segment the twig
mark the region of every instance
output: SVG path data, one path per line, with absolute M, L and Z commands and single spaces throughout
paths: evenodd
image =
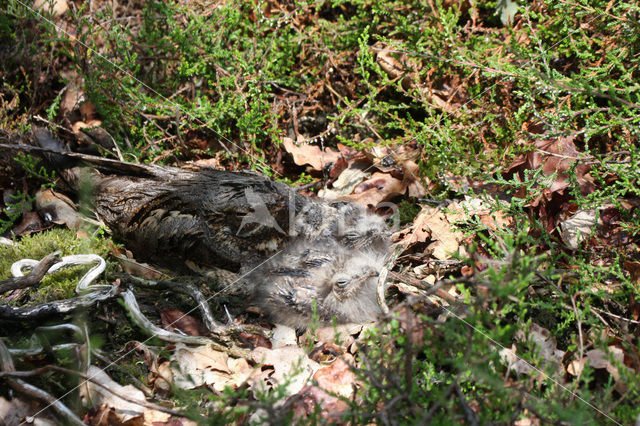
M 377 284 L 377 289 L 376 294 L 378 303 L 383 314 L 388 315 L 389 313 L 389 308 L 385 301 L 385 289 L 386 280 L 390 270 L 394 267 L 395 262 L 402 252 L 405 250 L 406 246 L 402 244 L 400 244 L 395 247 L 393 251 L 386 260 L 384 265 L 380 272 Z
M 249 352 L 235 346 L 228 347 L 208 337 L 198 336 L 188 336 L 174 333 L 154 325 L 141 311 L 134 294 L 130 290 L 126 290 L 121 295 L 126 308 L 135 324 L 148 334 L 158 338 L 162 340 L 174 343 L 182 343 L 194 345 L 211 345 L 214 349 L 228 353 L 233 356 L 246 358 Z
M 0 339 L 0 373 L 0 377 L 4 376 L 7 383 L 16 391 L 27 395 L 35 399 L 41 400 L 49 407 L 51 407 L 70 424 L 84 426 L 82 420 L 75 415 L 72 411 L 57 398 L 43 390 L 27 383 L 22 380 L 9 376 L 12 375 L 19 375 L 16 371 L 10 354 L 2 339 Z
M 475 426 L 479 424 L 477 418 L 476 414 L 469 406 L 466 401 L 465 396 L 460 387 L 457 381 L 454 382 L 455 387 L 455 391 L 461 404 L 466 418 L 469 425 Z
M 172 415 L 182 417 L 183 413 L 167 408 L 163 406 L 145 401 L 132 398 L 122 393 L 117 393 L 104 384 L 99 382 L 95 378 L 81 372 L 53 365 L 49 365 L 30 371 L 22 371 L 0 372 L 0 377 L 29 377 L 38 375 L 50 371 L 63 372 L 61 373 L 76 375 L 106 390 L 119 398 L 131 403 L 136 404 L 149 409 L 161 411 Z
M 40 304 L 28 307 L 17 307 L 5 305 L 0 305 L 0 319 L 11 320 L 35 320 L 58 314 L 66 314 L 78 309 L 90 307 L 98 302 L 110 299 L 117 295 L 120 290 L 118 286 L 113 286 L 109 289 L 98 290 L 82 296 Z
M 32 269 L 30 273 L 24 276 L 10 278 L 0 281 L 0 294 L 18 289 L 38 286 L 43 278 L 51 267 L 55 264 L 60 262 L 61 260 L 59 256 L 60 252 L 57 251 L 46 256 Z

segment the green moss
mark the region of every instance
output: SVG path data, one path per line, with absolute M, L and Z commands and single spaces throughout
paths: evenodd
M 10 269 L 13 263 L 22 259 L 31 259 L 40 260 L 45 256 L 56 251 L 60 251 L 62 256 L 77 254 L 95 254 L 106 257 L 110 250 L 113 243 L 110 239 L 102 237 L 79 238 L 73 230 L 56 228 L 44 232 L 27 235 L 15 240 L 16 246 L 0 245 L 0 279 L 10 278 Z M 30 295 L 30 301 L 36 303 L 65 298 L 73 296 L 78 279 L 92 266 L 78 266 L 60 271 L 44 278 L 37 290 Z

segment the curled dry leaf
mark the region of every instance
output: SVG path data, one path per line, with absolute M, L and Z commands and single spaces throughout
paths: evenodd
M 355 187 L 353 194 L 343 197 L 343 199 L 366 206 L 376 207 L 380 203 L 391 199 L 396 196 L 403 195 L 406 191 L 406 185 L 400 180 L 395 178 L 389 174 L 376 172 L 367 180 L 361 183 Z
M 160 314 L 163 328 L 169 331 L 175 332 L 177 330 L 187 335 L 194 336 L 200 336 L 207 335 L 208 333 L 203 323 L 197 319 L 176 309 L 163 309 Z
M 63 116 L 79 107 L 80 103 L 84 100 L 85 94 L 82 88 L 84 84 L 84 79 L 78 76 L 76 72 L 71 72 L 64 76 L 69 82 L 63 95 L 60 105 L 59 113 Z
M 362 324 L 340 324 L 340 325 L 324 327 L 317 329 L 313 335 L 318 342 L 325 343 L 334 343 L 346 348 L 352 344 L 355 340 L 356 336 L 360 335 L 365 326 Z M 304 337 L 305 340 L 313 338 L 311 333 L 308 331 Z
M 390 50 L 384 49 L 380 50 L 376 56 L 376 61 L 381 68 L 388 74 L 390 78 L 395 79 L 405 74 L 405 67 L 395 58 L 393 56 Z
M 479 217 L 480 221 L 492 230 L 509 227 L 513 222 L 513 217 L 505 210 L 496 210 L 488 205 L 486 202 L 479 198 L 472 198 L 467 196 L 464 201 L 451 203 L 446 209 L 454 213 L 448 216 L 450 221 L 453 219 L 455 221 L 464 221 L 469 220 L 475 216 Z
M 442 211 L 436 207 L 424 206 L 409 228 L 398 232 L 393 236 L 394 240 L 409 247 L 418 243 L 432 242 L 427 247 L 427 251 L 430 251 L 434 257 L 440 260 L 447 260 L 462 247 L 460 245 L 463 239 L 463 235 L 461 231 L 454 230 L 452 223 L 458 219 L 459 214 L 455 213 L 450 213 L 451 219 Z
M 364 180 L 368 178 L 371 174 L 357 168 L 348 167 L 350 168 L 345 169 L 332 184 L 332 188 L 319 191 L 318 195 L 323 198 L 330 200 L 334 200 L 351 194 L 358 185 Z
M 211 386 L 215 391 L 221 392 L 227 385 L 235 389 L 247 381 L 253 371 L 245 359 L 237 359 L 231 358 L 224 352 L 217 351 L 210 345 L 205 345 L 193 348 L 178 344 L 171 358 L 174 381 L 177 386 L 184 389 L 192 389 L 204 385 Z
M 323 344 L 313 349 L 309 355 L 309 358 L 321 364 L 325 365 L 334 361 L 344 352 L 343 348 L 333 343 L 323 343 Z
M 114 381 L 101 369 L 95 366 L 89 366 L 86 373 L 92 380 L 101 384 L 102 386 L 97 385 L 91 381 L 85 381 L 79 387 L 80 396 L 85 406 L 96 407 L 102 407 L 101 410 L 108 416 L 115 420 L 109 424 L 122 424 L 137 418 L 141 418 L 143 414 L 150 410 L 142 405 L 130 402 L 118 396 L 124 396 L 130 399 L 139 401 L 145 403 L 145 398 L 143 392 L 131 385 L 123 386 Z M 104 387 L 112 390 L 108 392 Z M 168 415 L 162 414 L 164 416 L 168 419 Z
M 582 359 L 572 361 L 567 368 L 567 372 L 574 376 L 580 375 L 585 365 L 588 365 L 595 369 L 605 369 L 613 378 L 615 382 L 615 389 L 623 395 L 627 389 L 627 384 L 621 380 L 620 369 L 630 370 L 630 368 L 624 365 L 624 355 L 623 350 L 615 346 L 609 346 L 607 351 L 599 349 L 595 349 L 588 351 Z
M 39 10 L 46 12 L 51 12 L 55 18 L 59 18 L 65 13 L 66 13 L 69 7 L 68 6 L 67 0 L 35 0 L 33 4 L 33 8 Z
M 568 172 L 573 167 L 575 162 L 580 160 L 582 154 L 576 149 L 573 136 L 568 136 L 550 140 L 541 140 L 535 143 L 535 150 L 522 155 L 516 158 L 507 171 L 507 173 L 518 173 L 523 176 L 524 170 L 533 170 L 542 168 L 542 171 L 547 177 L 557 172 L 556 179 L 546 191 L 546 196 L 548 197 L 555 192 L 562 191 L 570 185 L 569 176 Z M 583 195 L 593 192 L 595 186 L 593 182 L 593 178 L 589 175 L 590 166 L 580 162 L 575 167 L 575 171 L 578 184 Z M 538 205 L 545 193 L 531 203 L 532 207 Z
M 596 224 L 596 210 L 582 210 L 577 212 L 568 219 L 560 223 L 561 235 L 563 240 L 571 249 L 576 250 L 581 242 L 583 241 L 591 235 L 593 228 Z
M 19 236 L 43 230 L 45 227 L 39 215 L 35 212 L 27 212 L 22 215 L 22 221 L 12 229 L 12 234 Z
M 286 151 L 291 154 L 295 163 L 300 166 L 308 165 L 317 171 L 321 171 L 328 165 L 337 161 L 343 155 L 339 152 L 336 152 L 326 147 L 324 153 L 319 146 L 307 144 L 296 145 L 292 138 L 283 138 L 283 144 Z
M 26 419 L 30 416 L 38 421 L 39 425 L 46 426 L 57 424 L 55 417 L 41 404 L 34 399 L 30 398 L 21 399 L 17 394 L 9 401 L 0 395 L 0 419 L 3 425 L 12 426 L 17 426 L 26 423 Z
M 155 279 L 155 280 L 164 278 L 165 274 L 145 263 L 139 263 L 134 259 L 127 256 L 123 254 L 113 254 L 125 272 L 134 276 L 140 277 L 148 279 Z
M 297 393 L 305 386 L 313 375 L 320 367 L 317 363 L 308 358 L 305 351 L 298 346 L 293 345 L 274 349 L 270 349 L 259 347 L 253 350 L 250 356 L 253 361 L 262 365 L 262 368 L 254 372 L 249 380 L 250 388 L 256 391 L 265 391 L 280 384 L 287 384 L 284 395 L 287 396 Z
M 289 327 L 279 324 L 277 324 L 274 329 L 271 339 L 272 348 L 276 348 L 285 347 L 291 345 L 297 345 L 297 341 L 296 332 L 293 328 Z
M 71 229 L 76 230 L 80 228 L 83 222 L 82 217 L 76 210 L 73 202 L 67 197 L 48 188 L 43 188 L 36 193 L 36 206 L 43 216 L 53 223 L 66 225 Z
M 538 354 L 543 361 L 543 364 L 549 365 L 554 367 L 556 376 L 562 373 L 561 365 L 565 352 L 558 349 L 556 340 L 552 337 L 550 331 L 534 323 L 530 325 L 528 335 L 521 329 L 516 332 L 515 337 L 521 342 L 529 341 L 536 346 Z M 537 370 L 534 369 L 531 364 L 516 356 L 517 349 L 515 344 L 510 348 L 505 348 L 500 351 L 500 356 L 504 364 L 506 364 L 509 370 L 515 371 L 518 374 L 528 374 L 532 373 L 537 374 Z
M 354 364 L 353 356 L 346 354 L 335 360 L 331 365 L 321 368 L 314 374 L 313 378 L 317 382 L 319 387 L 328 392 L 347 398 L 352 398 L 355 391 L 355 386 L 357 379 L 355 374 L 349 366 Z
M 285 404 L 293 411 L 295 419 L 303 419 L 315 412 L 316 408 L 320 407 L 321 416 L 325 419 L 338 420 L 350 406 L 339 397 L 351 399 L 355 391 L 356 376 L 348 365 L 353 363 L 353 357 L 346 355 L 344 357 L 336 359 L 331 365 L 318 370 L 313 377 L 317 385 L 305 386 L 298 394 L 291 396 Z
M 379 51 L 376 56 L 376 61 L 381 68 L 393 79 L 398 79 L 405 75 L 400 82 L 405 90 L 416 89 L 425 102 L 433 105 L 451 114 L 457 114 L 457 107 L 454 107 L 448 100 L 456 91 L 447 86 L 448 90 L 437 90 L 430 87 L 425 87 L 417 78 L 418 72 L 421 68 L 420 64 L 403 54 L 394 52 L 386 48 Z M 393 55 L 398 55 L 402 61 L 396 59 Z

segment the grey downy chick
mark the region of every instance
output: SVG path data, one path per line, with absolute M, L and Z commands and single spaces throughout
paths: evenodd
M 374 320 L 380 312 L 376 296 L 376 290 L 379 273 L 384 266 L 386 250 L 368 248 L 358 249 L 346 247 L 333 239 L 314 241 L 299 239 L 264 264 L 246 271 L 245 286 L 253 296 L 254 300 L 270 318 L 273 322 L 282 324 L 298 329 L 305 329 L 315 314 L 322 323 L 330 323 L 334 318 L 340 323 L 354 322 L 359 323 Z

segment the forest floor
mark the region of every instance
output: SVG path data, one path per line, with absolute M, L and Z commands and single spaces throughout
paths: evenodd
M 387 218 L 395 243 L 403 248 L 388 278 L 390 314 L 375 324 L 309 328 L 304 334 L 261 321 L 257 312 L 232 312 L 237 323 L 256 323 L 268 329 L 267 337 L 249 333 L 239 336 L 240 351 L 230 353 L 208 344 L 169 343 L 149 335 L 115 297 L 78 312 L 35 321 L 0 321 L 0 419 L 15 425 L 29 414 L 94 424 L 284 423 L 299 422 L 371 423 L 632 424 L 640 421 L 640 7 L 632 0 L 490 1 L 479 0 L 381 1 L 153 1 L 5 0 L 0 15 L 0 144 L 30 133 L 33 126 L 47 127 L 74 151 L 137 163 L 181 166 L 190 161 L 225 170 L 251 170 L 291 185 L 307 196 L 349 200 Z M 1 174 L 0 279 L 9 278 L 12 263 L 24 258 L 39 260 L 58 249 L 63 255 L 96 253 L 107 260 L 101 282 L 110 285 L 123 270 L 147 279 L 174 278 L 172 272 L 136 263 L 122 241 L 113 241 L 105 226 L 79 224 L 75 206 L 83 204 L 83 194 L 70 194 L 61 204 L 57 177 L 27 154 L 15 158 L 23 173 Z M 153 325 L 206 340 L 198 314 L 188 315 L 191 302 L 145 289 L 135 295 Z M 25 306 L 73 297 L 77 269 L 44 278 L 39 288 L 0 293 L 0 305 Z M 49 394 L 50 401 L 24 391 L 23 381 Z M 225 301 L 211 301 L 215 317 L 225 319 Z M 60 214 L 51 223 L 51 208 Z

